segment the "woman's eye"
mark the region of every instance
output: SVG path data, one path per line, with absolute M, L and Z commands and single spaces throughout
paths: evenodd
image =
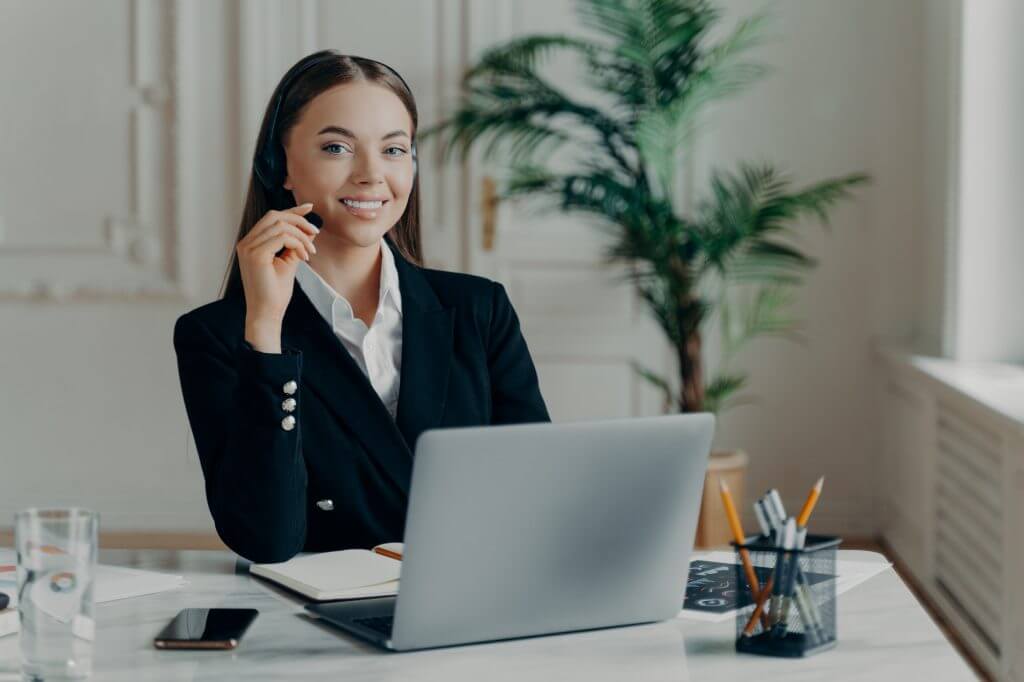
M 323 151 L 327 151 L 333 155 L 337 155 L 341 153 L 340 151 L 332 151 L 332 149 L 339 148 L 351 153 L 351 149 L 344 145 L 339 143 L 331 143 L 323 147 Z M 401 147 L 395 146 L 387 148 L 388 155 L 395 156 L 399 156 L 407 153 L 406 150 Z
M 347 147 L 339 143 L 333 143 L 326 145 L 322 148 L 326 151 L 330 150 L 332 148 L 341 148 L 350 151 Z M 333 154 L 337 154 L 341 152 L 329 152 Z

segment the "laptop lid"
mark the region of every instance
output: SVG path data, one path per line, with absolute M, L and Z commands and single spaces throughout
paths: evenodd
M 653 621 L 674 617 L 681 609 L 714 423 L 709 413 L 555 424 L 545 423 L 427 430 L 417 441 L 406 527 L 401 583 L 392 636 L 394 649 L 414 649 Z

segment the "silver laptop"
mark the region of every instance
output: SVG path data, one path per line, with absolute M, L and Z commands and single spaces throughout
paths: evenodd
M 417 439 L 398 596 L 307 605 L 316 616 L 387 649 L 401 651 L 651 622 L 675 617 L 681 609 L 714 424 L 710 413 L 553 424 L 544 423 L 427 430 Z

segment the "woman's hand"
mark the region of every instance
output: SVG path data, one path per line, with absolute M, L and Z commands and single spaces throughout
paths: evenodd
M 295 272 L 301 260 L 308 260 L 316 250 L 312 242 L 320 230 L 303 217 L 313 208 L 311 202 L 282 211 L 274 210 L 268 211 L 235 247 L 246 301 L 245 339 L 259 352 L 280 353 L 280 332 L 284 314 L 293 292 Z

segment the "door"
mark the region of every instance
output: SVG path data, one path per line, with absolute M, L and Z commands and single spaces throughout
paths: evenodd
M 503 282 L 521 319 L 522 328 L 539 373 L 541 388 L 554 421 L 650 415 L 661 413 L 662 396 L 630 367 L 634 360 L 663 373 L 672 356 L 661 332 L 630 285 L 621 279 L 622 268 L 603 264 L 601 255 L 607 236 L 596 228 L 593 218 L 563 213 L 534 198 L 504 202 L 491 209 L 489 199 L 502 172 L 499 164 L 484 162 L 476 151 L 466 171 L 464 187 L 470 201 L 461 237 L 463 269 Z M 524 34 L 579 34 L 583 31 L 573 14 L 570 0 L 506 0 L 466 3 L 466 43 L 470 64 L 489 46 Z M 572 63 L 562 59 L 543 62 L 543 72 L 550 82 L 573 97 L 584 91 Z

